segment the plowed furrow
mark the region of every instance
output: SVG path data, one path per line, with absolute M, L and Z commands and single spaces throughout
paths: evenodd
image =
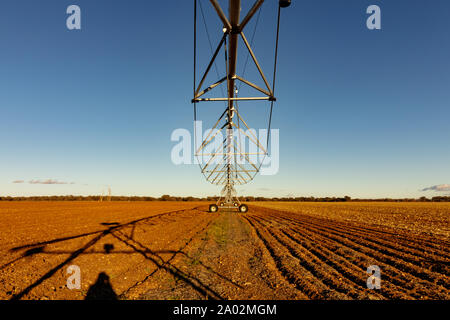
M 403 248 L 397 246 L 393 243 L 390 243 L 370 238 L 359 232 L 355 232 L 324 226 L 318 226 L 314 224 L 310 224 L 307 222 L 273 216 L 269 216 L 278 222 L 285 223 L 283 220 L 288 220 L 292 223 L 297 225 L 300 224 L 306 224 L 314 227 L 321 228 L 321 229 L 334 234 L 345 234 L 346 237 L 364 245 L 393 257 L 396 257 L 403 261 L 406 261 L 424 270 L 439 274 L 448 274 L 450 270 L 449 264 L 450 260 L 443 257 L 432 254 L 429 254 L 416 250 L 418 254 L 416 256 L 413 251 L 405 252 Z
M 342 256 L 341 259 L 352 262 L 357 269 L 356 274 L 360 274 L 360 270 L 364 270 L 365 279 L 366 281 L 368 276 L 365 271 L 369 265 L 376 264 L 382 267 L 382 264 L 372 258 L 365 255 L 357 251 L 344 246 L 341 244 L 327 238 L 323 238 L 314 233 L 304 230 L 299 231 L 298 229 L 292 228 L 290 230 L 295 234 L 309 238 L 317 249 L 323 248 L 323 243 L 329 241 L 331 249 Z M 405 285 L 405 281 L 398 281 L 398 277 L 394 276 L 389 272 L 387 279 L 385 274 L 383 272 L 383 288 L 382 293 L 387 297 L 393 299 L 403 299 L 420 298 L 422 295 L 418 293 L 412 293 L 408 292 L 414 287 L 403 289 L 402 285 Z M 340 254 L 341 249 L 348 254 Z
M 450 242 L 443 239 L 437 237 L 425 236 L 418 235 L 416 234 L 412 235 L 403 230 L 395 232 L 390 232 L 378 229 L 361 226 L 353 226 L 352 228 L 358 229 L 363 232 L 374 236 L 380 238 L 388 240 L 395 239 L 396 242 L 404 245 L 407 247 L 414 249 L 419 246 L 424 247 L 429 251 L 450 258 L 450 253 L 448 249 L 450 246 Z
M 330 247 L 338 253 L 343 252 L 346 259 L 358 264 L 359 267 L 364 268 L 371 264 L 378 264 L 383 270 L 384 279 L 388 279 L 393 284 L 397 286 L 399 291 L 403 291 L 416 298 L 430 297 L 434 297 L 441 299 L 448 296 L 448 290 L 436 283 L 422 279 L 405 272 L 404 262 L 396 260 L 394 262 L 397 268 L 392 265 L 392 259 L 386 262 L 386 258 L 390 259 L 384 255 L 380 255 L 377 251 L 360 245 L 344 237 L 337 237 L 327 232 L 324 232 L 319 229 L 313 229 L 297 223 L 292 223 L 297 226 L 292 229 L 299 234 L 309 234 L 314 236 L 321 245 L 328 240 L 331 244 Z M 259 216 L 269 225 L 273 224 L 275 220 L 280 224 L 286 227 L 293 225 L 278 217 L 273 217 L 269 220 L 266 214 L 264 217 Z M 448 278 L 444 275 L 442 275 L 441 281 L 448 281 Z M 350 254 L 347 253 L 350 249 Z M 369 263 L 370 260 L 374 263 Z
M 381 238 L 389 240 L 395 239 L 396 243 L 401 243 L 412 248 L 419 247 L 426 247 L 428 251 L 434 252 L 438 255 L 446 258 L 450 258 L 450 253 L 448 249 L 450 246 L 450 241 L 440 238 L 416 234 L 412 235 L 408 232 L 404 230 L 398 229 L 394 231 L 386 231 L 388 227 L 384 226 L 378 228 L 365 226 L 360 224 L 356 225 L 353 223 L 330 220 L 326 220 L 325 219 L 297 213 L 292 213 L 283 211 L 264 208 L 258 209 L 258 211 L 269 215 L 274 213 L 278 216 L 281 216 L 287 219 L 290 219 L 294 216 L 297 220 L 308 221 L 317 225 L 323 225 L 323 221 L 327 221 L 328 226 L 338 226 L 347 230 L 347 228 L 354 228 L 363 232 L 374 235 L 375 238 Z
M 424 243 L 425 239 L 416 240 L 410 234 L 408 238 L 403 237 L 400 232 L 389 236 L 379 232 L 368 231 L 368 229 L 360 225 L 337 223 L 328 223 L 328 228 L 343 232 L 351 232 L 351 233 L 362 237 L 366 239 L 370 239 L 379 243 L 393 248 L 394 249 L 422 257 L 425 259 L 433 259 L 433 257 L 438 257 L 446 259 L 450 259 L 450 255 L 446 248 L 448 247 L 441 239 L 435 239 L 433 245 L 438 246 L 431 248 L 424 248 Z M 313 223 L 316 225 L 324 225 L 322 220 L 322 224 L 318 223 Z M 417 247 L 420 247 L 426 250 L 417 250 Z
M 400 234 L 395 234 L 388 238 L 385 235 L 380 238 L 379 234 L 372 232 L 367 232 L 365 228 L 358 225 L 338 223 L 327 220 L 323 220 L 319 222 L 315 219 L 309 219 L 309 217 L 304 217 L 295 219 L 281 215 L 275 215 L 271 214 L 270 216 L 276 218 L 282 218 L 290 221 L 307 223 L 314 226 L 325 227 L 329 229 L 348 234 L 353 234 L 359 237 L 370 240 L 399 251 L 424 258 L 421 263 L 428 264 L 436 262 L 443 262 L 443 264 L 450 262 L 450 254 L 444 241 L 439 239 L 434 239 L 433 247 L 424 248 L 423 243 L 426 239 L 414 240 L 415 236 L 410 236 L 405 243 Z M 418 247 L 425 249 L 421 251 L 416 249 Z M 417 262 L 417 259 L 412 259 L 412 262 Z M 415 242 L 415 247 L 410 244 Z
M 392 299 L 410 299 L 410 297 L 420 299 L 424 297 L 435 296 L 438 298 L 446 295 L 446 290 L 438 287 L 439 292 L 436 291 L 436 286 L 415 278 L 409 274 L 405 273 L 370 256 L 362 252 L 357 249 L 346 246 L 343 244 L 314 234 L 314 240 L 320 243 L 325 247 L 334 252 L 360 269 L 367 270 L 367 267 L 371 265 L 378 265 L 382 271 L 382 279 L 383 283 L 381 292 L 387 294 Z M 290 230 L 296 234 L 300 234 L 304 235 L 304 229 L 300 233 L 298 229 L 293 228 Z
M 361 288 L 366 288 L 366 282 L 369 275 L 366 273 L 367 267 L 349 262 L 346 258 L 336 253 L 319 243 L 315 242 L 307 235 L 301 234 L 301 235 L 291 230 L 282 230 L 283 233 L 299 245 L 300 245 L 314 254 L 320 259 L 335 269 L 346 278 L 353 282 L 357 286 Z M 370 294 L 374 296 L 381 296 L 390 299 L 410 299 L 414 297 L 414 295 L 408 295 L 403 288 L 399 288 L 387 280 L 383 276 L 383 285 L 382 290 L 373 292 L 372 290 Z M 418 299 L 420 296 L 416 296 Z
M 381 255 L 360 246 L 352 244 L 346 241 L 342 241 L 337 238 L 311 231 L 318 240 L 324 243 L 329 239 L 328 245 L 334 250 L 362 268 L 366 268 L 371 264 L 379 265 L 382 270 L 383 277 L 400 288 L 406 288 L 408 293 L 418 298 L 429 296 L 448 296 L 448 290 L 441 286 L 432 282 L 417 278 L 404 270 L 404 267 L 401 261 L 396 261 L 394 266 Z M 292 228 L 295 232 L 304 233 L 305 229 Z
M 283 246 L 277 241 L 265 230 L 264 226 L 260 225 L 256 220 L 249 217 L 244 217 L 254 229 L 258 237 L 272 257 L 279 272 L 287 281 L 295 286 L 299 290 L 307 295 L 310 299 L 347 299 L 345 295 L 334 292 L 318 279 L 314 277 L 311 273 L 300 265 L 298 259 L 293 257 L 287 248 Z
M 367 232 L 376 234 L 378 236 L 383 236 L 388 238 L 396 237 L 400 240 L 405 240 L 408 242 L 413 242 L 418 245 L 436 247 L 437 249 L 448 248 L 450 245 L 450 241 L 441 237 L 443 236 L 436 236 L 423 233 L 421 234 L 415 233 L 413 238 L 408 230 L 395 228 L 384 226 L 383 227 L 375 225 L 374 226 L 358 225 L 357 226 L 358 228 Z M 344 226 L 352 223 L 349 222 L 341 222 L 335 221 L 336 224 L 340 224 Z M 445 251 L 448 253 L 448 250 Z
M 314 225 L 307 222 L 289 219 L 289 221 L 296 225 L 301 226 L 313 232 L 321 232 L 321 234 L 334 240 L 350 246 L 357 246 L 358 250 L 362 250 L 370 256 L 389 265 L 394 266 L 401 270 L 401 271 L 409 273 L 417 278 L 435 285 L 441 285 L 448 289 L 450 286 L 448 279 L 445 275 L 425 269 L 418 263 L 411 263 L 405 255 L 395 251 L 381 247 L 350 233 L 342 232 L 323 226 Z M 282 218 L 279 222 L 289 225 L 289 222 Z
M 299 263 L 312 274 L 319 279 L 330 288 L 355 299 L 367 299 L 368 297 L 363 287 L 358 285 L 346 278 L 335 269 L 324 261 L 319 259 L 303 247 L 294 242 L 291 238 L 287 237 L 281 230 L 277 230 L 269 227 L 268 232 L 281 244 L 286 247 L 293 256 L 299 259 Z

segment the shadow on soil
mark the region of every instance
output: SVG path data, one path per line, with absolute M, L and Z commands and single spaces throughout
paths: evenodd
M 109 276 L 105 272 L 101 272 L 98 276 L 96 283 L 92 285 L 89 289 L 85 298 L 85 300 L 118 300 L 118 296 L 114 291 L 110 282 Z
M 179 254 L 189 257 L 186 253 L 182 251 L 193 239 L 193 237 L 187 241 L 185 245 L 177 251 L 166 250 L 162 251 L 153 251 L 141 243 L 134 239 L 134 231 L 136 224 L 141 223 L 152 224 L 151 220 L 194 209 L 173 211 L 135 220 L 127 223 L 120 224 L 116 222 L 112 223 L 105 222 L 100 224 L 108 227 L 107 229 L 66 237 L 59 238 L 47 241 L 34 243 L 21 246 L 10 249 L 11 253 L 25 250 L 21 257 L 15 259 L 0 267 L 0 270 L 17 261 L 38 254 L 64 255 L 71 254 L 68 258 L 47 272 L 37 280 L 20 292 L 14 295 L 10 300 L 17 300 L 22 298 L 35 288 L 51 277 L 58 271 L 80 255 L 85 254 L 113 253 L 128 254 L 134 254 L 138 253 L 154 264 L 157 268 L 145 277 L 144 282 L 159 270 L 164 270 L 173 275 L 176 279 L 184 282 L 203 296 L 212 299 L 223 299 L 219 294 L 196 278 L 184 272 L 170 263 Z M 85 298 L 88 299 L 117 299 L 119 298 L 114 291 L 109 281 L 109 276 L 103 272 L 99 274 L 96 284 L 91 286 Z M 50 244 L 58 243 L 79 238 L 87 237 L 88 236 L 95 236 L 76 251 L 46 251 L 45 247 Z M 132 250 L 114 250 L 114 245 L 110 244 L 105 244 L 102 251 L 85 251 L 109 234 Z M 205 268 L 231 283 L 233 285 L 238 286 L 233 281 L 204 266 Z M 159 255 L 168 253 L 173 255 L 166 261 Z M 130 235 L 124 232 L 126 227 L 131 227 Z M 126 292 L 139 284 L 137 283 L 123 292 Z M 209 223 L 201 232 L 208 228 Z

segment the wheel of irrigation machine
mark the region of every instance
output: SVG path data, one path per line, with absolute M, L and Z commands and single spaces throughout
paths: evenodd
M 211 204 L 209 207 L 209 212 L 214 213 L 218 211 L 218 206 L 214 204 Z
M 240 213 L 244 213 L 248 212 L 248 206 L 244 204 L 241 204 L 239 207 L 239 211 Z

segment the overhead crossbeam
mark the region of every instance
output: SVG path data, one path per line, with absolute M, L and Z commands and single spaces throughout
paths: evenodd
M 210 0 L 211 3 L 216 11 L 224 26 L 228 32 L 240 33 L 242 31 L 264 2 L 264 0 L 256 0 L 254 4 L 240 24 L 238 20 L 233 21 L 234 18 L 239 18 L 239 13 L 236 14 L 233 7 L 235 5 L 240 11 L 240 1 L 230 1 L 230 20 L 226 17 L 219 3 L 215 0 Z
M 205 101 L 228 101 L 228 112 L 231 117 L 233 116 L 233 101 L 256 100 L 263 100 L 276 101 L 273 92 L 273 88 L 271 88 L 263 71 L 251 47 L 242 30 L 263 4 L 264 0 L 257 0 L 244 18 L 240 24 L 239 22 L 240 6 L 241 0 L 229 0 L 229 19 L 226 17 L 217 0 L 210 0 L 218 15 L 224 24 L 225 29 L 224 34 L 213 55 L 194 94 L 193 103 Z M 251 82 L 236 74 L 236 68 L 238 41 L 240 35 L 267 89 L 263 89 Z M 215 61 L 218 54 L 225 42 L 226 48 L 226 60 L 227 68 L 225 77 L 207 87 L 202 91 L 200 91 L 203 84 L 211 68 Z M 266 97 L 245 97 L 235 98 L 235 83 L 236 79 L 257 90 L 266 95 Z M 227 80 L 227 98 L 199 98 L 203 95 Z M 227 42 L 227 36 L 229 39 Z

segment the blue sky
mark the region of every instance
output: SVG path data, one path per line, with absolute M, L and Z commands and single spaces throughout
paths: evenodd
M 174 128 L 192 128 L 192 29 L 193 1 L 166 1 L 2 0 L 0 7 L 0 195 L 6 195 L 99 194 L 109 185 L 115 195 L 158 195 L 165 194 L 199 196 L 217 194 L 220 189 L 205 181 L 196 165 L 175 166 L 170 159 L 170 153 L 175 143 L 169 139 Z M 254 181 L 237 189 L 242 194 L 272 196 L 418 197 L 450 194 L 444 188 L 419 191 L 432 186 L 450 183 L 450 47 L 449 2 L 444 0 L 425 1 L 293 0 L 291 8 L 283 9 L 276 89 L 277 102 L 274 110 L 272 127 L 280 129 L 280 170 L 276 176 L 257 176 Z M 261 10 L 261 19 L 254 41 L 254 50 L 271 79 L 276 1 L 267 0 Z M 66 8 L 72 4 L 80 5 L 83 29 L 70 31 L 66 27 Z M 366 9 L 371 3 L 381 7 L 382 30 L 368 30 Z M 202 1 L 214 46 L 218 41 L 221 26 L 206 0 Z M 199 65 L 206 65 L 211 50 L 204 36 L 199 42 Z M 68 184 L 29 183 L 50 180 Z M 243 0 L 243 11 L 252 3 Z M 220 1 L 226 11 L 227 1 Z

